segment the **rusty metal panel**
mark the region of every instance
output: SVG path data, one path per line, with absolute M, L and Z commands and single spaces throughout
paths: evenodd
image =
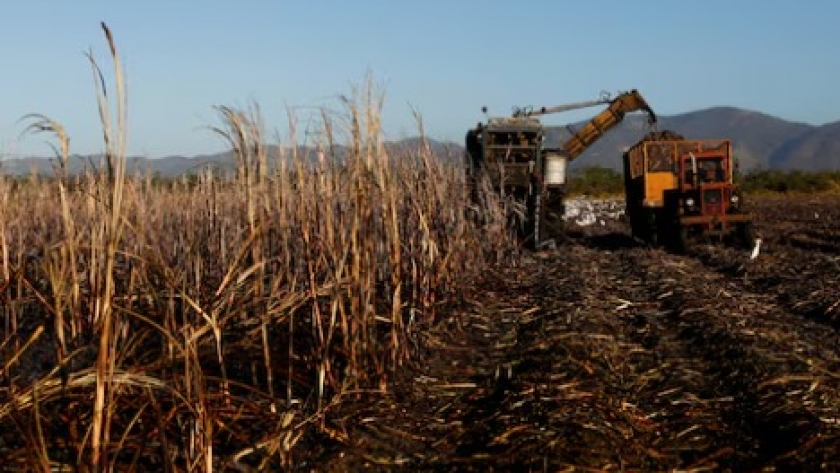
M 507 163 L 503 165 L 495 165 L 491 164 L 487 166 L 486 171 L 495 187 L 507 187 L 511 186 L 520 187 L 527 187 L 531 182 L 531 178 L 533 165 L 530 163 Z
M 631 175 L 632 179 L 636 179 L 643 175 L 645 167 L 644 164 L 644 157 L 642 153 L 634 153 L 630 155 L 630 163 L 629 163 Z

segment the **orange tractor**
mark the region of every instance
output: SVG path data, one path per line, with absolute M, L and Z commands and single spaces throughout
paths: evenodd
M 743 197 L 733 179 L 734 170 L 731 141 L 727 140 L 690 140 L 671 132 L 651 133 L 623 154 L 627 212 L 633 235 L 655 246 L 661 245 L 676 251 L 684 251 L 692 238 L 701 237 L 722 239 L 732 237 L 745 246 L 752 246 L 754 239 L 751 218 L 744 208 Z

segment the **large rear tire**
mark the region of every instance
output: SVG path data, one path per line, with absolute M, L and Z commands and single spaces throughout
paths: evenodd
M 671 249 L 676 253 L 682 254 L 686 252 L 688 248 L 688 241 L 689 235 L 687 226 L 681 224 L 677 221 L 672 223 Z
M 737 242 L 740 246 L 746 249 L 752 249 L 755 243 L 755 235 L 753 227 L 752 222 L 744 222 L 736 225 L 736 229 L 735 230 Z
M 543 230 L 543 224 L 542 203 L 541 196 L 537 193 L 528 194 L 526 207 L 527 217 L 526 233 L 525 235 L 526 241 L 531 249 L 538 249 L 544 239 Z
M 663 240 L 661 233 L 662 233 L 662 223 L 655 212 L 652 211 L 648 211 L 647 220 L 646 239 L 652 248 L 658 247 Z

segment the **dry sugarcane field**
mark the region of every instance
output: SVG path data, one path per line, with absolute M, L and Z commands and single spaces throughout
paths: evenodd
M 66 173 L 72 131 L 45 115 L 28 116 L 27 131 L 55 142 L 54 175 L 0 179 L 0 471 L 81 472 L 120 471 L 188 472 L 501 471 L 536 472 L 677 471 L 839 471 L 840 461 L 840 197 L 832 194 L 755 196 L 746 201 L 755 220 L 756 248 L 700 241 L 683 252 L 670 252 L 632 238 L 622 200 L 575 198 L 568 201 L 561 237 L 550 247 L 528 250 L 510 229 L 505 202 L 486 189 L 482 219 L 474 218 L 459 156 L 441 156 L 420 139 L 414 147 L 386 147 L 380 125 L 381 95 L 366 89 L 343 101 L 341 113 L 323 113 L 317 142 L 268 147 L 258 108 L 218 107 L 213 132 L 235 152 L 236 174 L 218 174 L 209 169 L 194 176 L 163 181 L 126 171 L 125 93 L 116 46 L 108 33 L 113 71 L 91 56 L 105 144 L 103 159 L 81 174 Z

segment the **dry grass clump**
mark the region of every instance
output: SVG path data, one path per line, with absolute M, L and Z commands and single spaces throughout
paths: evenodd
M 484 268 L 510 253 L 513 244 L 492 207 L 481 229 L 464 218 L 467 206 L 460 169 L 435 157 L 427 145 L 393 154 L 384 143 L 380 124 L 381 98 L 371 88 L 344 102 L 345 115 L 323 114 L 320 138 L 304 147 L 292 139 L 279 155 L 269 155 L 258 109 L 217 108 L 220 125 L 213 130 L 228 142 L 237 159 L 234 178 L 209 172 L 161 185 L 146 177 L 126 176 L 127 104 L 117 50 L 104 24 L 114 64 L 114 92 L 91 54 L 105 147 L 102 164 L 80 176 L 68 176 L 69 137 L 60 124 L 42 115 L 29 116 L 29 131 L 50 133 L 57 139 L 55 178 L 0 179 L 0 296 L 4 326 L 0 330 L 0 455 L 6 468 L 49 472 L 60 466 L 85 472 L 134 469 L 162 471 L 210 471 L 224 467 L 244 471 L 293 465 L 297 442 L 316 430 L 341 438 L 330 426 L 330 410 L 345 399 L 387 392 L 391 376 L 417 358 L 418 335 L 473 285 Z

